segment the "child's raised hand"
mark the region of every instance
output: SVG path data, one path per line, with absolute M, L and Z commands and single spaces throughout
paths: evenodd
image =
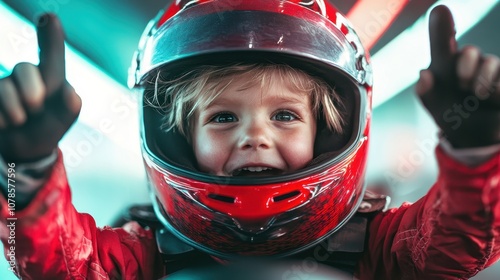
M 27 63 L 19 63 L 14 69 L 11 75 L 0 80 L 0 155 L 7 161 L 27 162 L 39 159 L 51 154 L 57 146 L 59 141 L 78 116 L 81 108 L 81 100 L 74 90 L 65 79 L 65 61 L 64 34 L 60 23 L 56 16 L 48 14 L 41 17 L 37 26 L 40 62 L 38 66 Z
M 477 147 L 491 145 L 500 143 L 500 59 L 496 56 L 482 54 L 478 48 L 471 46 L 458 50 L 455 38 L 455 28 L 452 16 L 448 8 L 444 6 L 438 6 L 431 11 L 429 26 L 431 54 L 431 63 L 429 68 L 421 72 L 420 78 L 416 86 L 416 90 L 422 101 L 437 123 L 444 135 L 455 148 Z

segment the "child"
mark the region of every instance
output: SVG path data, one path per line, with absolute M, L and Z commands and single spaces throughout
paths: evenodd
M 219 176 L 272 176 L 294 172 L 306 166 L 313 158 L 314 139 L 316 134 L 316 119 L 322 114 L 329 129 L 340 133 L 342 129 L 342 120 L 337 108 L 342 106 L 337 96 L 324 82 L 301 71 L 285 65 L 250 65 L 201 66 L 173 81 L 164 82 L 156 81 L 161 87 L 151 93 L 152 97 L 151 105 L 166 112 L 165 124 L 168 130 L 176 128 L 193 147 L 197 167 L 200 171 Z M 165 100 L 165 96 L 169 96 L 171 100 L 166 105 L 162 105 L 160 100 Z M 256 154 L 253 150 L 259 145 L 266 148 Z M 254 162 L 262 165 L 249 166 L 247 162 Z M 247 130 L 255 130 L 255 136 Z M 242 144 L 246 148 L 241 151 Z M 184 118 L 190 122 L 184 123 Z M 235 128 L 235 122 L 240 124 Z
M 54 152 L 59 140 L 77 116 L 81 105 L 79 98 L 64 77 L 63 35 L 58 21 L 52 16 L 44 17 L 39 25 L 40 65 L 19 64 L 8 78 L 0 80 L 1 112 L 0 153 L 9 167 L 15 164 L 29 180 L 16 187 L 16 230 L 15 265 L 17 274 L 24 278 L 156 279 L 192 263 L 209 261 L 208 255 L 220 261 L 249 256 L 298 257 L 344 268 L 355 262 L 353 273 L 360 279 L 433 279 L 468 278 L 498 260 L 498 172 L 497 124 L 499 59 L 483 55 L 474 47 L 456 51 L 453 21 L 448 10 L 441 5 L 432 12 L 430 21 L 432 62 L 429 69 L 423 71 L 416 90 L 443 132 L 443 143 L 436 149 L 441 173 L 435 186 L 418 202 L 385 212 L 369 209 L 374 215 L 357 215 L 376 204 L 363 203 L 365 163 L 370 124 L 371 68 L 361 45 L 350 27 L 332 7 L 281 1 L 254 0 L 250 1 L 208 1 L 181 8 L 174 4 L 147 31 L 134 61 L 134 86 L 142 96 L 141 131 L 144 158 L 156 214 L 161 223 L 155 233 L 133 222 L 121 228 L 97 228 L 90 215 L 77 213 L 71 203 L 60 152 Z M 477 110 L 460 120 L 460 126 L 449 117 L 448 110 L 465 100 L 478 102 Z M 10 256 L 8 203 L 3 197 L 1 206 L 3 227 L 1 233 L 8 260 Z M 2 189 L 7 199 L 10 192 L 8 186 Z M 337 17 L 336 24 L 322 16 Z M 5 178 L 13 173 L 4 168 Z

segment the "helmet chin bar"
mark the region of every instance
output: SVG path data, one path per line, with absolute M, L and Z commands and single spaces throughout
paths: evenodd
M 317 234 L 321 227 L 311 230 L 310 226 L 304 228 L 305 222 L 311 218 L 311 207 L 310 200 L 292 209 L 268 218 L 266 226 L 254 232 L 251 228 L 244 229 L 238 225 L 238 218 L 232 217 L 208 207 L 197 199 L 197 192 L 204 189 L 189 184 L 189 190 L 177 187 L 170 188 L 169 197 L 175 197 L 184 201 L 177 204 L 175 199 L 165 203 L 160 200 L 166 197 L 165 193 L 151 191 L 151 197 L 156 215 L 165 227 L 181 241 L 197 249 L 224 260 L 233 260 L 257 257 L 264 257 L 279 258 L 294 255 L 318 244 L 342 227 L 356 212 L 360 205 L 365 190 L 364 181 L 361 181 L 362 186 L 356 186 L 353 193 L 345 192 L 342 196 L 337 196 L 338 208 L 344 208 L 345 213 L 335 216 L 339 212 L 318 213 L 318 215 L 328 215 L 332 220 L 338 217 L 342 217 L 328 231 L 306 240 L 299 246 L 290 246 L 290 244 L 297 244 L 287 238 L 306 232 L 305 238 L 312 234 Z M 325 196 L 325 192 L 342 192 L 343 174 L 336 176 L 330 176 L 334 183 L 327 184 L 323 186 L 319 185 L 313 196 Z M 211 224 L 211 229 L 216 235 L 224 233 L 220 241 L 226 241 L 223 245 L 216 240 L 205 240 L 208 233 L 197 227 L 193 221 L 204 221 Z M 171 177 L 168 182 L 171 187 L 174 180 L 182 185 L 182 179 L 166 172 L 159 177 Z M 168 212 L 173 210 L 183 213 L 187 216 L 179 219 L 172 219 Z M 176 208 L 184 203 L 189 200 L 188 208 L 197 210 L 189 213 L 183 208 Z M 161 169 L 152 162 L 146 159 L 146 165 L 155 170 Z M 358 148 L 366 148 L 366 142 L 362 141 Z M 263 247 L 267 249 L 263 251 L 258 249 Z M 157 176 L 154 174 L 148 172 L 150 176 Z M 153 183 L 156 178 L 150 178 Z M 221 248 L 216 248 L 215 243 Z M 328 180 L 323 178 L 324 183 Z M 222 188 L 227 186 L 218 186 Z
M 209 254 L 212 256 L 225 260 L 235 260 L 254 259 L 255 257 L 278 258 L 282 258 L 295 255 L 319 244 L 333 234 L 345 224 L 354 215 L 361 204 L 362 200 L 359 200 L 353 209 L 337 227 L 323 236 L 308 244 L 299 248 L 273 255 L 264 255 L 260 256 L 251 254 L 248 255 L 232 254 L 217 251 L 212 248 L 204 246 L 197 242 L 189 238 L 180 232 L 173 226 L 169 222 L 167 217 L 165 216 L 163 208 L 158 201 L 154 193 L 151 193 L 151 198 L 153 202 L 153 206 L 156 214 L 161 223 L 164 225 L 167 230 L 184 243 L 191 246 L 196 249 Z M 253 236 L 235 231 L 235 235 L 239 235 L 242 241 L 248 243 L 261 243 L 267 236 L 252 235 Z M 274 232 L 281 236 L 288 233 L 284 231 Z M 363 188 L 363 193 L 361 193 L 361 197 L 363 197 L 365 188 Z

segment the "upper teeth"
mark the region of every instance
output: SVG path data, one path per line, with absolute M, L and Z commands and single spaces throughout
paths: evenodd
M 247 170 L 245 171 L 255 172 L 259 172 L 267 170 L 271 170 L 273 168 L 263 167 L 243 167 L 245 168 L 238 169 L 238 171 Z

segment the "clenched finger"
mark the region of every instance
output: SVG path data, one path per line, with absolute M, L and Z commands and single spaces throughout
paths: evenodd
M 474 88 L 475 94 L 479 97 L 483 96 L 488 97 L 492 90 L 494 86 L 495 78 L 496 78 L 500 68 L 500 61 L 498 57 L 491 55 L 487 55 L 483 57 L 483 62 L 480 66 L 474 84 Z
M 7 126 L 6 120 L 1 111 L 0 109 L 0 129 L 4 129 L 8 127 Z
M 10 122 L 10 124 L 15 126 L 22 125 L 26 120 L 26 114 L 23 106 L 21 101 L 19 97 L 15 86 L 11 79 L 8 78 L 0 80 L 0 109 Z
M 26 107 L 29 112 L 37 112 L 42 109 L 46 94 L 46 90 L 39 69 L 34 65 L 27 63 L 19 63 L 14 69 L 12 75 L 13 80 L 17 87 L 21 100 Z
M 458 58 L 457 63 L 457 75 L 459 80 L 459 84 L 462 90 L 469 91 L 473 85 L 474 79 L 477 74 L 480 61 L 481 57 L 481 53 L 479 49 L 475 47 L 469 46 L 464 48 Z

